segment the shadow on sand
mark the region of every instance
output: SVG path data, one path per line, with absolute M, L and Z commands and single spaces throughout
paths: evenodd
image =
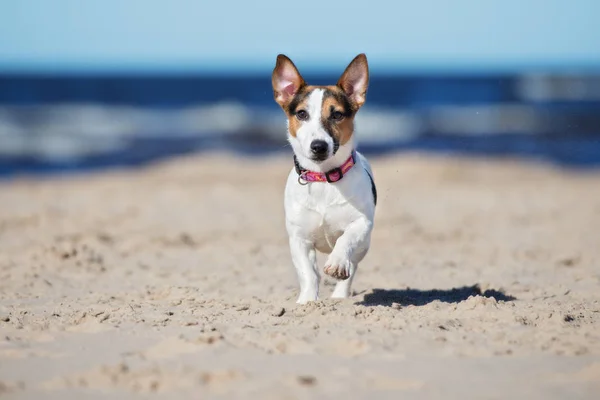
M 357 304 L 368 306 L 384 305 L 382 306 L 392 306 L 393 302 L 404 306 L 409 305 L 422 306 L 437 300 L 447 303 L 457 303 L 466 300 L 471 296 L 482 296 L 490 298 L 492 297 L 499 301 L 512 301 L 517 299 L 515 297 L 508 295 L 501 291 L 490 289 L 482 291 L 479 285 L 466 286 L 444 290 L 432 289 L 434 290 L 402 289 L 375 289 L 370 293 L 366 294 L 363 301 Z

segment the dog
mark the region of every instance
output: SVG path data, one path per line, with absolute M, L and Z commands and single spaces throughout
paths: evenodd
M 366 55 L 362 53 L 355 57 L 343 72 L 336 85 L 316 86 L 307 84 L 290 58 L 282 54 L 278 54 L 272 76 L 272 83 L 275 101 L 280 105 L 287 117 L 287 136 L 294 154 L 294 163 L 287 180 L 284 193 L 284 210 L 291 258 L 299 279 L 300 292 L 296 302 L 302 304 L 318 300 L 320 279 L 316 256 L 316 251 L 329 255 L 322 271 L 337 280 L 331 298 L 348 298 L 351 294 L 351 286 L 359 264 L 364 258 L 369 250 L 377 200 L 377 191 L 371 166 L 365 157 L 355 149 L 354 120 L 357 113 L 365 102 L 369 78 L 369 70 Z

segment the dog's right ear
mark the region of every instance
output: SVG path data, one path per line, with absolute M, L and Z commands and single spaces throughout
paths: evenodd
M 291 60 L 286 56 L 280 53 L 277 57 L 276 64 L 272 74 L 272 83 L 275 100 L 281 107 L 285 108 L 291 100 L 305 84 L 304 80 Z

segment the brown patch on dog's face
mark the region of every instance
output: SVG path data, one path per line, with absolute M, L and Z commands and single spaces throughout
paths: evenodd
M 321 110 L 321 118 L 322 124 L 325 129 L 334 140 L 334 146 L 345 145 L 350 139 L 354 131 L 354 119 L 357 109 L 353 106 L 348 97 L 341 88 L 334 86 L 323 87 L 324 92 Z
M 294 96 L 288 104 L 282 107 L 288 118 L 288 126 L 289 132 L 292 137 L 296 137 L 298 130 L 304 121 L 301 118 L 303 110 L 305 113 L 308 108 L 308 98 L 315 88 L 314 86 L 303 86 L 299 92 Z M 300 115 L 297 113 L 300 112 Z

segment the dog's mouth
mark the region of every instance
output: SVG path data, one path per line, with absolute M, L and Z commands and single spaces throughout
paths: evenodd
M 316 155 L 312 154 L 310 158 L 313 162 L 320 163 L 325 161 L 329 158 L 329 154 L 320 155 Z

